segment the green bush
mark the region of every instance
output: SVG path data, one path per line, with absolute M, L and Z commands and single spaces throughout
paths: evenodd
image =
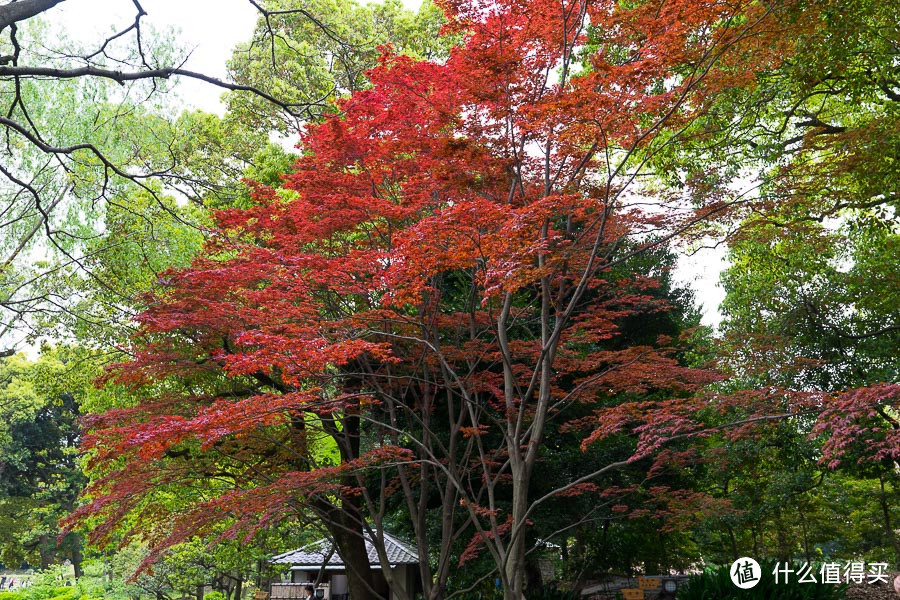
M 63 586 L 53 587 L 36 585 L 22 592 L 23 598 L 38 600 L 81 600 L 81 594 L 77 587 L 71 586 Z
M 581 596 L 578 592 L 559 589 L 553 585 L 543 586 L 539 592 L 532 591 L 527 594 L 528 600 L 580 600 Z M 503 596 L 502 591 L 495 588 L 492 582 L 489 587 L 485 586 L 482 590 L 470 592 L 457 597 L 460 600 L 502 600 Z M 208 594 L 205 598 L 209 598 Z
M 225 596 L 222 592 L 214 591 L 204 595 L 204 600 L 225 600 Z
M 739 589 L 733 583 L 730 576 L 730 566 L 723 566 L 691 577 L 688 582 L 679 588 L 676 595 L 677 600 L 842 600 L 846 598 L 847 584 L 799 583 L 797 574 L 793 574 L 788 583 L 781 581 L 776 584 L 773 573 L 775 562 L 762 564 L 762 576 L 758 584 L 750 589 Z
M 57 570 L 51 569 L 42 573 L 38 573 L 29 586 L 14 592 L 0 592 L 0 600 L 110 600 L 102 590 L 94 588 L 89 591 L 79 582 L 69 586 L 61 585 L 57 575 Z

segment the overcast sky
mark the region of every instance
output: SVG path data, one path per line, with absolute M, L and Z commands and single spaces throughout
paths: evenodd
M 248 0 L 140 0 L 147 14 L 141 22 L 162 31 L 173 28 L 180 46 L 192 52 L 185 68 L 221 78 L 225 77 L 225 63 L 235 45 L 250 38 L 258 13 Z M 130 0 L 67 0 L 47 14 L 50 20 L 62 26 L 70 37 L 87 42 L 100 39 L 128 25 L 134 19 L 135 9 Z M 724 292 L 718 285 L 719 274 L 724 266 L 724 249 L 704 250 L 681 259 L 676 276 L 678 280 L 691 286 L 697 293 L 697 302 L 703 305 L 704 323 L 714 325 L 719 323 L 718 305 L 724 297 Z M 186 106 L 221 113 L 223 109 L 219 100 L 222 90 L 206 83 L 186 79 L 178 85 L 179 95 L 184 99 Z M 403 0 L 406 7 L 416 10 L 421 0 Z
M 147 14 L 142 20 L 142 27 L 151 26 L 159 31 L 173 30 L 180 46 L 191 53 L 185 68 L 220 78 L 225 78 L 225 63 L 235 45 L 250 38 L 259 12 L 246 0 L 140 0 Z M 77 40 L 87 43 L 105 38 L 112 32 L 128 26 L 134 20 L 135 8 L 130 0 L 67 0 L 46 14 L 51 21 L 62 26 L 68 35 Z M 179 94 L 194 107 L 221 113 L 219 99 L 223 90 L 202 82 L 186 80 L 179 82 Z

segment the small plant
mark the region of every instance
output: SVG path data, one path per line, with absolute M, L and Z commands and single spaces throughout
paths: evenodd
M 775 563 L 763 563 L 762 568 L 762 575 L 758 584 L 751 589 L 739 589 L 732 582 L 729 570 L 731 566 L 723 566 L 692 576 L 687 583 L 679 588 L 676 596 L 677 600 L 842 600 L 846 598 L 847 584 L 800 583 L 796 577 L 786 582 L 782 580 L 776 583 L 773 573 Z
M 225 600 L 225 596 L 222 592 L 214 591 L 204 595 L 204 600 Z

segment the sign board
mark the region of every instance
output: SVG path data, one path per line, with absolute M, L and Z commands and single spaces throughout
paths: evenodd
M 622 589 L 621 592 L 623 596 L 624 600 L 644 600 L 644 594 L 643 590 L 639 589 Z
M 638 577 L 638 587 L 642 590 L 655 590 L 660 587 L 661 579 L 653 577 Z

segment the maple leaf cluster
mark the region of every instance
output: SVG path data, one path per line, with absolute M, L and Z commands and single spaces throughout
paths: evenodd
M 475 532 L 465 557 L 487 545 L 512 590 L 518 576 L 510 560 L 529 522 L 529 507 L 516 504 L 528 488 L 547 428 L 565 423 L 573 406 L 580 416 L 566 424 L 589 445 L 623 433 L 638 439 L 631 462 L 655 453 L 670 440 L 704 431 L 699 409 L 717 401 L 703 392 L 721 376 L 709 370 L 684 367 L 678 358 L 678 339 L 636 346 L 620 339 L 622 321 L 671 309 L 648 274 L 623 271 L 629 259 L 730 211 L 726 195 L 660 200 L 641 187 L 639 174 L 725 88 L 752 85 L 756 73 L 776 66 L 790 51 L 790 26 L 778 17 L 787 3 L 691 0 L 625 3 L 603 0 L 465 2 L 446 0 L 447 32 L 465 40 L 441 63 L 418 61 L 385 48 L 379 65 L 368 74 L 372 86 L 338 102 L 333 115 L 301 133 L 301 156 L 278 190 L 251 182 L 253 206 L 217 213 L 218 233 L 189 268 L 164 274 L 167 285 L 148 298 L 132 360 L 115 368 L 107 378 L 143 398 L 136 406 L 92 417 L 85 445 L 100 476 L 87 492 L 91 500 L 72 519 L 101 519 L 94 538 L 104 538 L 133 513 L 159 526 L 148 530 L 159 549 L 204 532 L 215 521 L 231 519 L 229 536 L 263 527 L 272 520 L 311 513 L 327 521 L 341 505 L 372 520 L 365 478 L 373 469 L 393 473 L 388 492 L 433 478 L 448 485 Z M 772 392 L 722 400 L 722 409 L 743 405 L 747 424 L 772 413 Z M 154 495 L 209 476 L 219 479 L 162 510 Z M 560 495 L 597 492 L 586 477 L 559 491 Z M 788 414 L 816 405 L 821 399 L 791 397 Z M 512 488 L 512 508 L 495 503 L 497 486 Z M 690 512 L 699 500 L 673 494 Z

